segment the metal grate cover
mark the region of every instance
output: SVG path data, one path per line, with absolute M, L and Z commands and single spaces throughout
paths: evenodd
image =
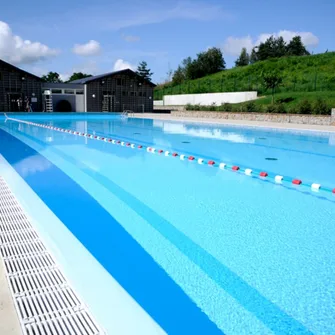
M 50 254 L 48 252 L 3 178 L 0 177 L 0 251 L 5 267 L 10 288 L 24 335 L 99 335 L 104 334 L 93 319 L 87 308 L 80 300 L 68 283 Z

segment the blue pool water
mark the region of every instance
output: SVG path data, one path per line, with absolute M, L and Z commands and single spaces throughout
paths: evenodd
M 276 185 L 271 177 L 277 174 L 302 179 L 305 184 L 316 182 L 330 189 L 335 187 L 335 133 L 298 132 L 129 118 L 99 114 L 51 116 L 43 115 L 16 115 L 12 117 L 117 139 L 165 150 L 174 151 L 269 173 L 271 178 L 264 180 L 191 162 L 76 136 L 9 120 L 0 119 L 0 153 L 71 232 L 108 272 L 158 324 L 167 334 L 333 334 L 335 330 L 335 197 L 328 191 L 313 192 L 306 186 L 295 187 L 288 183 Z

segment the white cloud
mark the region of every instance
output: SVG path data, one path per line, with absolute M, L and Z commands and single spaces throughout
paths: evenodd
M 267 38 L 273 35 L 277 37 L 282 36 L 285 41 L 288 42 L 294 37 L 296 36 L 300 36 L 303 43 L 307 46 L 314 46 L 318 45 L 319 41 L 318 37 L 313 34 L 314 33 L 308 32 L 297 32 L 285 30 L 282 30 L 277 33 L 271 34 L 267 34 Z M 265 38 L 265 39 L 261 41 L 263 42 L 267 39 Z M 265 37 L 263 36 L 261 35 L 263 39 Z
M 113 69 L 113 71 L 118 71 L 126 69 L 129 69 L 134 70 L 135 68 L 135 66 L 134 66 L 128 62 L 127 62 L 122 59 L 118 59 L 115 63 Z
M 84 44 L 75 44 L 72 50 L 73 52 L 74 53 L 81 56 L 92 56 L 99 55 L 101 52 L 101 48 L 100 43 L 94 40 L 90 40 L 90 41 Z
M 0 58 L 11 63 L 16 64 L 30 64 L 51 57 L 56 56 L 59 52 L 58 50 L 52 49 L 45 45 L 39 42 L 32 42 L 29 40 L 23 40 L 20 36 L 14 35 L 10 27 L 6 22 L 0 21 Z
M 122 34 L 121 36 L 123 37 L 121 38 L 127 42 L 131 43 L 140 41 L 140 37 L 139 36 L 129 35 Z
M 223 50 L 225 54 L 234 55 L 239 55 L 242 49 L 242 48 L 246 48 L 248 52 L 250 52 L 254 45 L 251 37 L 249 36 L 248 36 L 240 38 L 230 37 L 229 36 L 226 40 L 223 47 Z
M 67 81 L 70 77 L 72 75 L 65 73 L 60 73 L 59 76 L 62 81 Z
M 247 36 L 239 38 L 232 37 L 228 37 L 225 42 L 223 46 L 223 51 L 227 54 L 236 56 L 240 54 L 242 48 L 245 47 L 249 53 L 253 47 L 258 45 L 263 42 L 271 36 L 277 37 L 281 36 L 288 43 L 292 38 L 296 36 L 300 36 L 303 43 L 308 47 L 312 47 L 316 46 L 319 42 L 319 38 L 310 32 L 299 32 L 284 30 L 282 30 L 276 33 L 261 33 L 258 37 L 253 39 L 251 36 Z

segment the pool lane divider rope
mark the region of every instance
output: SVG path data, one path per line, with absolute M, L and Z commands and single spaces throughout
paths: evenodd
M 194 161 L 201 165 L 206 165 L 224 170 L 231 170 L 237 172 L 239 171 L 248 176 L 259 177 L 259 179 L 265 179 L 269 177 L 268 173 L 264 171 L 258 173 L 249 168 L 242 168 L 237 165 L 229 165 L 222 162 L 218 163 L 213 160 L 206 160 L 202 158 L 197 158 L 191 155 L 189 156 L 175 152 L 166 151 L 149 146 L 134 144 L 136 143 L 127 142 L 116 139 L 75 131 L 70 129 L 66 129 L 47 125 L 11 118 L 10 118 L 5 114 L 6 118 L 13 121 L 61 132 L 84 137 L 95 140 L 103 141 L 109 143 L 140 150 L 143 149 L 150 153 L 155 153 L 166 156 L 177 157 L 181 160 L 186 161 Z M 294 185 L 299 186 L 306 186 L 315 191 L 323 190 L 335 194 L 335 188 L 321 187 L 321 185 L 317 183 L 304 183 L 299 179 L 295 179 L 279 175 L 275 175 L 274 178 L 275 183 L 280 184 L 284 182 L 289 182 Z

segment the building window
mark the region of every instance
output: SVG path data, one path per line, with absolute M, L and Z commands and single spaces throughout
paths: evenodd
M 126 96 L 126 92 L 124 91 L 122 91 L 122 96 Z
M 64 90 L 64 94 L 74 94 L 74 90 L 66 89 Z
M 79 95 L 83 95 L 84 94 L 84 90 L 76 90 L 76 94 Z
M 126 80 L 124 79 L 122 79 L 122 86 L 125 86 L 126 84 Z
M 142 97 L 142 92 L 138 92 L 138 96 L 141 97 Z
M 143 92 L 143 97 L 146 97 L 146 92 Z
M 62 90 L 60 89 L 52 89 L 51 92 L 52 90 L 52 94 L 62 94 Z
M 2 73 L 0 73 L 0 82 L 2 79 Z
M 134 91 L 130 92 L 130 96 L 134 96 L 134 92 L 132 92 Z
M 117 78 L 117 85 L 120 86 L 121 86 L 122 80 L 121 82 L 121 78 Z

